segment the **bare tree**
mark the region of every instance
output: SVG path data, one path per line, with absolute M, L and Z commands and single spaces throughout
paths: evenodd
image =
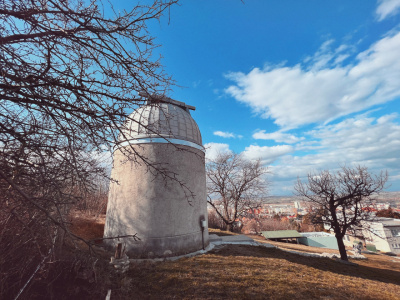
M 266 196 L 267 190 L 267 183 L 264 176 L 267 172 L 267 168 L 263 167 L 260 160 L 254 161 L 247 160 L 241 155 L 233 153 L 219 153 L 215 159 L 209 161 L 206 165 L 207 182 L 208 202 L 218 215 L 224 222 L 228 230 L 233 231 L 236 220 L 244 216 L 247 211 L 261 207 L 262 199 Z
M 396 219 L 400 219 L 400 213 L 399 213 L 395 211 L 390 207 L 387 209 L 383 209 L 376 212 L 376 216 L 379 217 L 392 218 Z
M 348 260 L 346 250 L 343 242 L 343 238 L 347 231 L 358 229 L 363 226 L 363 221 L 371 219 L 369 209 L 373 203 L 374 197 L 385 188 L 388 177 L 387 172 L 382 172 L 378 175 L 371 175 L 366 167 L 358 166 L 353 168 L 346 167 L 342 167 L 340 171 L 333 173 L 327 170 L 323 171 L 318 174 L 308 174 L 308 181 L 303 184 L 299 178 L 294 188 L 297 195 L 302 197 L 315 205 L 315 210 L 310 214 L 311 220 L 314 224 L 327 224 L 334 231 L 337 241 L 340 254 L 342 260 Z
M 152 52 L 157 45 L 147 31 L 147 22 L 159 18 L 176 0 L 155 0 L 148 5 L 136 5 L 129 11 L 116 11 L 109 2 L 78 0 L 0 0 L 0 213 L 1 291 L 8 291 L 4 298 L 14 297 L 36 268 L 39 262 L 55 257 L 57 249 L 62 249 L 64 238 L 78 238 L 69 231 L 66 216 L 70 207 L 85 198 L 85 194 L 91 192 L 96 178 L 108 176 L 107 171 L 96 159 L 100 154 L 111 150 L 115 144 L 129 114 L 145 101 L 138 93 L 163 95 L 167 92 L 172 81 L 165 73 L 158 59 L 153 59 Z M 134 159 L 147 161 L 133 152 Z

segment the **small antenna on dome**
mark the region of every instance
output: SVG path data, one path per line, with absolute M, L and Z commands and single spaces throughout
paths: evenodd
M 160 103 L 158 102 L 169 103 L 178 106 L 186 110 L 194 110 L 196 109 L 194 106 L 188 105 L 186 103 L 172 99 L 164 95 L 154 94 L 151 95 L 145 91 L 141 91 L 139 92 L 139 96 L 140 96 L 147 99 L 151 103 Z

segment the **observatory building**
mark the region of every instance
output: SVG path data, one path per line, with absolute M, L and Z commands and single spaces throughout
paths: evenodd
M 104 235 L 106 244 L 114 246 L 118 243 L 125 245 L 127 254 L 131 257 L 149 258 L 154 257 L 175 256 L 194 252 L 208 246 L 209 241 L 208 237 L 206 192 L 205 155 L 200 132 L 198 126 L 189 113 L 196 108 L 182 102 L 163 97 L 148 97 L 147 104 L 140 107 L 130 115 L 120 136 L 120 142 L 116 147 L 113 154 L 114 163 L 111 175 L 114 181 L 110 182 L 110 187 Z M 131 237 L 123 237 L 136 234 L 140 240 L 135 240 Z M 139 158 L 140 155 L 145 161 Z

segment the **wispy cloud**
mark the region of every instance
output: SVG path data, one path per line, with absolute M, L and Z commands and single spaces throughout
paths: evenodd
M 246 147 L 244 151 L 242 152 L 245 157 L 252 160 L 260 159 L 263 163 L 264 164 L 269 164 L 273 162 L 280 157 L 294 151 L 293 147 L 289 145 L 279 145 L 270 147 L 266 146 L 251 145 L 247 147 Z
M 247 104 L 264 118 L 272 118 L 276 124 L 285 129 L 296 128 L 305 124 L 320 123 L 326 123 L 348 114 L 364 110 L 375 105 L 390 101 L 400 96 L 400 61 L 397 56 L 400 48 L 400 32 L 395 32 L 386 36 L 373 45 L 367 50 L 358 54 L 355 58 L 354 63 L 343 66 L 337 63 L 344 61 L 343 55 L 349 55 L 355 50 L 347 45 L 342 45 L 332 50 L 333 41 L 325 42 L 316 54 L 305 62 L 289 67 L 280 66 L 263 68 L 265 69 L 254 68 L 250 73 L 246 74 L 240 72 L 228 74 L 228 78 L 236 83 L 224 91 L 239 101 Z
M 354 47 L 344 44 L 343 44 L 336 48 L 332 48 L 335 42 L 333 38 L 323 43 L 315 54 L 304 59 L 305 68 L 308 70 L 313 70 L 315 71 L 327 68 L 328 67 L 336 67 L 339 65 L 349 57 L 352 52 L 356 51 Z
M 218 154 L 219 153 L 232 152 L 229 147 L 229 144 L 221 143 L 216 143 L 210 142 L 212 143 L 206 143 L 204 146 L 206 150 L 206 159 L 208 159 L 212 160 L 216 158 Z
M 340 167 L 340 165 L 364 165 L 368 167 L 372 173 L 378 173 L 382 170 L 388 170 L 392 181 L 400 175 L 400 159 L 399 155 L 400 143 L 400 125 L 398 122 L 399 116 L 394 113 L 375 118 L 365 114 L 359 115 L 345 120 L 336 124 L 321 127 L 306 133 L 313 141 L 313 147 L 319 147 L 318 152 L 309 154 L 304 156 L 300 156 L 295 152 L 279 157 L 279 165 L 270 167 L 273 174 L 272 180 L 275 182 L 274 190 L 282 192 L 283 188 L 288 186 L 292 187 L 296 177 L 304 177 L 310 172 L 326 169 L 334 170 Z
M 192 84 L 193 88 L 197 88 L 201 83 L 201 80 L 199 80 L 192 82 Z
M 302 140 L 304 140 L 304 137 L 296 137 L 295 135 L 282 132 L 278 131 L 276 132 L 268 133 L 267 134 L 265 130 L 258 130 L 251 136 L 255 139 L 268 140 L 272 140 L 276 141 L 274 142 L 291 144 L 296 143 Z
M 237 135 L 233 133 L 229 132 L 218 131 L 214 131 L 213 133 L 214 135 L 219 136 L 225 138 L 241 138 L 244 136 L 240 135 Z
M 326 126 L 319 129 L 313 130 L 308 133 L 312 138 L 320 140 L 320 144 L 323 148 L 319 155 L 334 157 L 333 161 L 340 162 L 352 162 L 374 166 L 379 166 L 379 168 L 390 168 L 395 167 L 400 169 L 400 159 L 399 155 L 400 143 L 400 125 L 394 122 L 399 116 L 395 113 L 391 114 L 385 115 L 378 118 L 370 117 L 366 114 L 347 119 L 337 124 Z
M 381 21 L 388 17 L 392 16 L 396 14 L 400 11 L 400 0 L 378 0 L 378 6 L 376 10 L 377 18 L 378 16 L 378 21 Z
M 279 194 L 292 192 L 294 183 L 297 177 L 303 178 L 309 173 L 327 169 L 334 171 L 344 165 L 360 165 L 367 166 L 372 174 L 376 174 L 383 170 L 388 170 L 390 175 L 389 182 L 396 182 L 400 176 L 400 159 L 399 155 L 400 143 L 400 129 L 399 116 L 396 112 L 378 117 L 370 116 L 377 111 L 371 111 L 344 120 L 335 124 L 320 126 L 303 134 L 308 138 L 299 140 L 291 145 L 264 146 L 252 145 L 246 147 L 242 154 L 249 159 L 261 159 L 264 164 L 269 166 L 271 173 L 268 178 L 272 181 L 271 192 Z M 274 138 L 275 141 L 287 138 L 286 133 L 280 132 L 266 133 L 262 130 L 254 133 L 261 138 Z

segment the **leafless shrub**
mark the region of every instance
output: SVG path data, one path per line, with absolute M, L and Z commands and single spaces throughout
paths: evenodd
M 235 224 L 250 210 L 261 207 L 262 203 L 262 197 L 266 196 L 268 184 L 264 176 L 267 172 L 267 168 L 263 167 L 260 160 L 252 161 L 246 159 L 241 155 L 233 153 L 219 153 L 215 159 L 207 162 L 206 167 L 207 181 L 208 203 L 226 225 L 228 230 L 233 231 L 238 228 Z
M 287 230 L 292 229 L 292 226 L 289 221 L 285 220 L 282 220 L 271 218 L 263 220 L 262 221 L 260 226 L 261 230 L 269 231 L 276 230 Z
M 226 225 L 223 221 L 217 214 L 214 210 L 208 210 L 208 227 L 211 228 L 215 229 L 226 230 Z
M 93 190 L 82 195 L 82 200 L 77 204 L 76 209 L 88 215 L 95 216 L 97 217 L 101 214 L 105 214 L 106 212 L 108 196 L 108 179 L 106 182 L 103 178 L 99 178 L 94 181 L 94 188 Z
M 255 219 L 249 219 L 251 220 L 246 220 L 243 224 L 242 232 L 246 234 L 258 234 L 262 231 L 260 225 L 260 221 Z

